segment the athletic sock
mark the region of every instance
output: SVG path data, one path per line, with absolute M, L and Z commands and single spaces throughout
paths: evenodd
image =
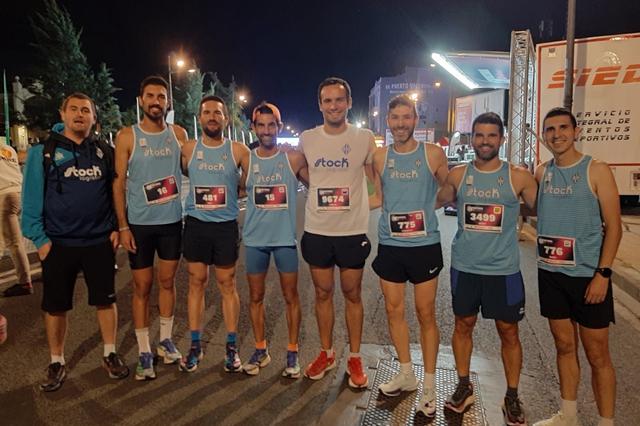
M 360 358 L 361 356 L 359 352 L 350 352 L 349 357 L 350 358 Z
M 287 351 L 292 352 L 297 352 L 299 351 L 299 347 L 297 343 L 294 344 L 290 343 L 287 346 Z
M 236 340 L 237 334 L 236 332 L 229 332 L 227 335 L 227 343 L 230 344 L 234 345 L 236 344 Z
M 470 383 L 470 379 L 468 375 L 466 376 L 459 376 L 459 384 L 464 385 L 469 385 Z
M 435 390 L 435 373 L 426 373 L 425 371 L 424 376 L 424 381 L 423 392 L 426 393 L 427 389 L 430 389 Z
M 171 339 L 172 335 L 172 331 L 174 319 L 174 316 L 168 317 L 164 317 L 160 316 L 160 340 L 161 342 L 167 339 Z
M 267 348 L 267 344 L 266 339 L 261 340 L 263 341 L 257 342 L 256 341 L 255 348 L 258 350 L 266 350 Z
M 59 355 L 55 355 L 51 354 L 51 362 L 52 364 L 57 362 L 61 364 L 61 365 L 65 365 L 65 363 L 64 354 Z
M 518 397 L 518 388 L 508 387 L 507 386 L 506 396 L 511 398 L 513 399 L 517 399 Z
M 408 375 L 412 373 L 413 371 L 412 363 L 410 362 L 406 363 L 400 363 L 400 372 L 406 375 Z
M 612 418 L 605 418 L 600 416 L 599 419 L 598 426 L 614 426 L 614 419 Z
M 335 353 L 333 348 L 328 348 L 330 349 L 320 349 L 326 354 L 328 358 L 335 357 Z
M 561 410 L 564 415 L 569 417 L 573 417 L 577 416 L 577 401 L 573 401 L 561 399 Z
M 201 331 L 199 330 L 192 330 L 191 333 L 191 348 L 195 349 L 196 351 L 200 351 L 201 349 Z
M 139 354 L 146 353 L 150 353 L 151 351 L 149 340 L 149 329 L 147 327 L 139 329 L 135 329 L 136 338 L 139 350 Z
M 103 352 L 103 356 L 106 357 L 108 357 L 111 353 L 115 353 L 116 351 L 116 345 L 114 344 L 104 344 Z

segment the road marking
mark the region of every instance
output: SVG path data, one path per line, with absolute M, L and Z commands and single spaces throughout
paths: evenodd
M 7 271 L 0 274 L 0 285 L 2 285 L 16 281 L 16 269 L 12 269 Z M 41 266 L 33 266 L 36 264 L 32 264 L 30 267 L 30 272 L 31 276 L 38 273 L 41 273 Z

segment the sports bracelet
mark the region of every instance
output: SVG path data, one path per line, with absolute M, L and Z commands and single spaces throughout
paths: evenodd
M 122 231 L 130 230 L 129 226 L 125 226 L 127 227 L 123 227 L 119 228 L 119 232 L 124 232 Z

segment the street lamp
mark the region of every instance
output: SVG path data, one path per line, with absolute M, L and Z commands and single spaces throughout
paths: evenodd
M 169 90 L 169 110 L 173 110 L 173 99 L 172 78 L 172 74 L 177 72 L 185 67 L 186 63 L 184 59 L 180 58 L 175 58 L 171 52 L 168 56 L 168 74 L 169 80 L 168 78 Z M 192 74 L 196 72 L 196 68 L 191 68 L 186 71 Z M 175 66 L 177 69 L 172 68 L 173 63 L 172 59 L 175 59 Z

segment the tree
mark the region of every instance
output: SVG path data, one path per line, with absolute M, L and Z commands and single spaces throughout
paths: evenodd
M 191 136 L 193 133 L 193 116 L 198 116 L 200 100 L 205 96 L 210 95 L 215 95 L 221 97 L 225 102 L 229 111 L 229 128 L 235 129 L 236 136 L 240 138 L 241 131 L 247 133 L 250 127 L 250 122 L 244 115 L 242 109 L 242 105 L 237 99 L 234 101 L 237 96 L 237 86 L 234 80 L 227 86 L 220 80 L 215 72 L 209 72 L 201 73 L 198 69 L 196 72 L 187 74 L 181 78 L 176 79 L 175 86 L 173 93 L 174 97 L 173 101 L 175 113 L 175 122 L 185 128 Z M 204 81 L 209 79 L 209 85 L 207 89 L 203 91 Z M 225 136 L 229 134 L 227 129 Z
M 175 89 L 173 92 L 173 100 L 175 115 L 175 123 L 186 129 L 189 136 L 195 138 L 194 131 L 194 117 L 196 117 L 196 124 L 199 110 L 199 103 L 203 96 L 203 83 L 204 77 L 200 71 L 196 70 L 195 72 L 187 74 L 176 79 Z
M 117 130 L 121 121 L 119 108 L 113 95 L 118 89 L 114 87 L 111 72 L 102 62 L 95 74 L 91 68 L 85 55 L 82 51 L 80 39 L 83 31 L 75 28 L 70 15 L 66 9 L 60 7 L 55 0 L 44 0 L 44 9 L 42 13 L 36 12 L 30 19 L 36 42 L 32 44 L 40 61 L 35 68 L 37 77 L 43 84 L 43 98 L 48 99 L 46 107 L 36 116 L 25 113 L 29 125 L 49 126 L 58 120 L 58 110 L 64 98 L 70 94 L 77 91 L 85 93 L 93 98 L 101 114 L 99 118 L 104 132 Z

